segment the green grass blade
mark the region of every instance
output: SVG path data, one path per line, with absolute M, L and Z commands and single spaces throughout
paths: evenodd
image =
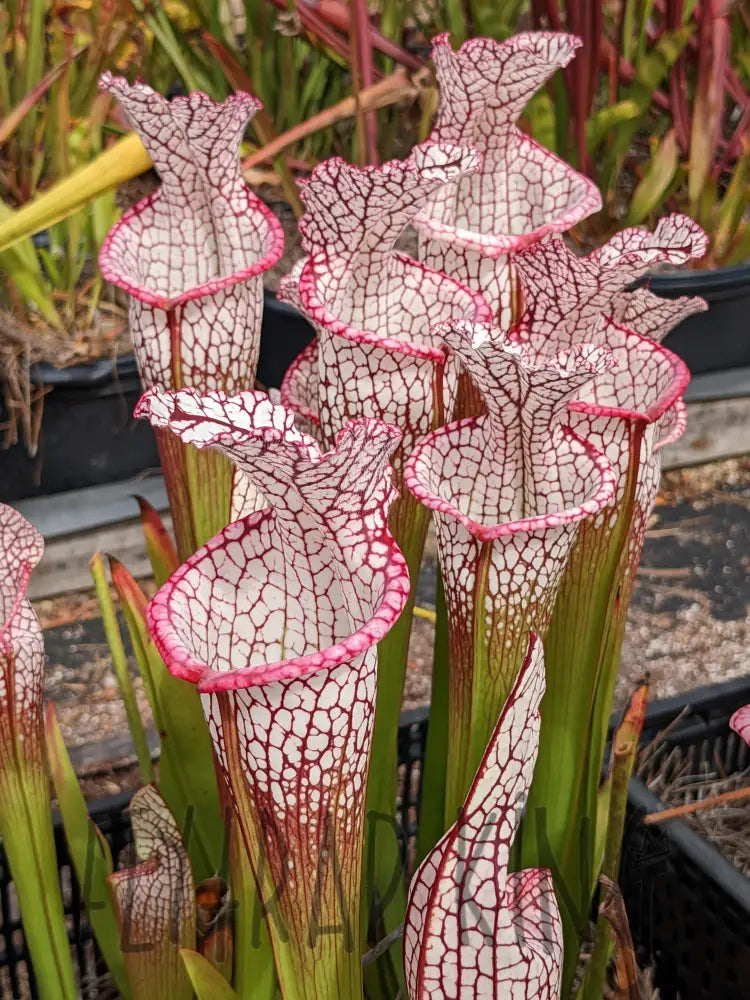
M 145 730 L 137 704 L 133 684 L 128 668 L 127 659 L 108 582 L 106 578 L 102 553 L 96 552 L 89 564 L 99 606 L 105 635 L 112 659 L 112 663 L 125 708 L 128 725 L 135 748 L 139 766 L 141 781 L 144 785 L 154 782 L 154 770 Z
M 633 192 L 625 225 L 632 226 L 638 225 L 660 209 L 663 204 L 666 192 L 672 184 L 679 166 L 679 153 L 675 131 L 671 128 L 653 152 L 649 165 L 642 179 Z
M 197 1000 L 240 1000 L 239 996 L 210 962 L 197 952 L 187 949 L 180 949 L 180 954 L 182 958 Z
M 76 1000 L 77 996 L 62 901 L 53 832 L 48 783 L 41 760 L 42 747 L 37 747 L 40 759 L 32 759 L 27 752 L 32 749 L 13 740 L 9 748 L 6 740 L 0 764 L 0 835 L 12 877 L 23 924 L 24 933 L 34 969 L 40 1000 Z
M 88 919 L 109 971 L 123 1000 L 129 1000 L 130 994 L 120 942 L 120 933 L 107 889 L 106 878 L 115 870 L 108 843 L 91 819 L 57 722 L 53 704 L 49 702 L 46 713 L 46 745 L 50 771 L 63 824 L 66 841 L 86 907 Z
M 236 819 L 232 817 L 230 835 L 230 879 L 234 910 L 234 960 L 233 983 L 240 1000 L 275 1000 L 277 989 L 274 959 L 268 930 L 256 884 Z

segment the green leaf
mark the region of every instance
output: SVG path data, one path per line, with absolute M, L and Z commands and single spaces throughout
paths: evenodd
M 105 881 L 114 869 L 109 844 L 91 819 L 58 725 L 53 704 L 49 703 L 46 710 L 46 748 L 51 776 L 63 824 L 67 846 L 85 902 L 88 918 L 108 969 L 123 1000 L 128 1000 L 130 994 L 120 942 L 120 934 Z
M 47 277 L 52 287 L 58 289 L 62 288 L 64 284 L 63 273 L 54 253 L 49 249 L 45 247 L 39 247 L 37 252 L 42 263 Z
M 26 30 L 27 45 L 25 54 L 24 81 L 24 93 L 28 94 L 33 91 L 42 78 L 44 66 L 46 41 L 45 20 L 47 13 L 47 0 L 31 0 L 28 6 Z M 38 109 L 33 109 L 25 117 L 20 126 L 21 145 L 26 150 L 29 146 L 35 131 L 38 114 Z
M 672 183 L 679 165 L 679 154 L 675 130 L 671 128 L 652 155 L 651 162 L 642 179 L 633 193 L 626 221 L 627 226 L 638 225 L 662 207 L 666 192 Z
M 638 40 L 638 46 L 636 56 L 636 65 L 640 65 L 645 55 L 648 42 L 648 30 L 652 15 L 652 12 L 655 0 L 644 0 L 641 12 Z
M 750 148 L 743 153 L 735 165 L 731 180 L 721 201 L 718 216 L 718 224 L 714 233 L 712 257 L 716 264 L 720 264 L 727 253 L 741 226 L 750 201 Z
M 742 263 L 750 259 L 750 225 L 743 223 L 739 230 L 737 235 L 729 252 L 726 264 L 731 265 Z
M 111 146 L 93 160 L 36 197 L 16 211 L 0 212 L 0 252 L 14 246 L 26 237 L 42 230 L 67 217 L 103 192 L 114 190 L 121 184 L 151 167 L 151 160 L 136 133 L 130 133 Z
M 156 509 L 144 498 L 136 495 L 135 499 L 139 503 L 141 523 L 144 534 L 147 552 L 157 586 L 161 587 L 179 566 L 179 561 L 175 545 Z
M 0 253 L 0 271 L 4 272 L 8 281 L 13 284 L 24 303 L 32 305 L 48 325 L 57 330 L 62 330 L 63 324 L 50 293 L 43 276 L 30 271 L 13 253 L 18 248 L 14 247 L 10 250 Z
M 525 108 L 523 113 L 523 117 L 530 133 L 538 143 L 553 152 L 557 150 L 556 109 L 551 96 L 546 90 L 541 90 L 535 94 Z
M 434 641 L 432 687 L 429 725 L 422 779 L 420 820 L 418 838 L 417 860 L 420 864 L 434 847 L 449 825 L 445 821 L 445 800 L 449 735 L 449 654 L 447 613 L 442 576 L 438 568 L 436 590 L 436 623 Z
M 526 7 L 526 0 L 505 0 L 501 5 L 491 0 L 469 0 L 469 22 L 472 26 L 472 36 L 477 37 L 489 37 L 499 41 L 503 41 L 517 30 L 518 19 L 523 13 Z
M 601 865 L 601 874 L 615 880 L 619 873 L 622 840 L 626 817 L 628 788 L 635 762 L 644 722 L 649 689 L 647 683 L 640 686 L 632 696 L 622 722 L 617 728 L 613 737 L 605 837 Z M 586 965 L 582 995 L 584 1000 L 600 1000 L 604 990 L 611 949 L 611 929 L 607 920 L 600 917 L 597 922 L 594 949 Z
M 690 25 L 679 29 L 664 32 L 659 41 L 637 67 L 635 77 L 625 94 L 624 100 L 633 102 L 639 110 L 639 114 L 621 123 L 615 132 L 611 147 L 606 156 L 599 180 L 600 186 L 606 192 L 611 193 L 617 182 L 623 159 L 629 150 L 642 118 L 650 109 L 655 91 L 661 86 L 672 66 L 678 58 L 694 33 L 694 26 Z
M 20 741 L 11 742 L 10 753 L 6 740 L 0 766 L 0 836 L 14 884 L 25 935 L 37 982 L 40 1000 L 76 1000 L 77 995 L 60 889 L 52 824 L 48 782 L 41 760 L 41 747 L 19 746 Z M 39 753 L 39 759 L 30 759 L 25 755 L 29 749 Z
M 586 138 L 588 150 L 593 153 L 604 139 L 616 128 L 625 122 L 630 122 L 641 117 L 645 112 L 634 99 L 625 99 L 610 107 L 606 107 L 593 114 L 586 123 Z
M 595 859 L 593 869 L 597 874 L 600 870 L 603 858 L 608 825 L 612 790 L 612 778 L 610 773 L 602 783 L 598 791 L 597 798 L 594 855 Z
M 409 600 L 395 624 L 378 644 L 378 679 L 371 763 L 368 777 L 363 890 L 363 931 L 366 932 L 373 906 L 382 901 L 380 937 L 390 933 L 403 921 L 406 907 L 405 881 L 401 874 L 400 848 L 396 834 L 395 814 L 397 791 L 397 742 L 401 700 L 406 672 L 416 583 L 428 525 L 428 510 L 410 498 L 396 502 L 407 506 L 395 515 L 391 510 L 391 523 L 404 524 L 404 528 L 397 529 L 397 541 L 407 562 L 412 583 Z M 386 977 L 388 992 L 376 992 L 376 996 L 395 996 L 403 982 L 403 966 L 392 949 L 365 970 L 365 983 L 368 996 L 374 993 L 373 977 Z
M 31 238 L 27 236 L 17 242 L 13 248 L 13 253 L 17 259 L 17 266 L 22 266 L 35 275 L 41 277 L 42 270 L 34 244 Z M 5 220 L 14 218 L 16 212 L 0 199 L 0 227 Z M 5 259 L 13 259 L 9 257 Z
M 180 949 L 180 954 L 182 958 L 193 988 L 196 994 L 197 1000 L 240 1000 L 237 994 L 210 962 L 197 952 L 189 949 Z
M 94 583 L 105 635 L 112 659 L 112 664 L 125 708 L 128 725 L 135 748 L 139 766 L 141 780 L 145 785 L 154 781 L 153 765 L 144 727 L 137 704 L 133 685 L 110 591 L 109 585 L 106 579 L 102 555 L 98 551 L 91 559 L 89 565 Z
M 665 31 L 656 45 L 636 68 L 636 74 L 630 87 L 628 96 L 635 100 L 643 110 L 650 105 L 655 90 L 663 83 L 669 71 L 681 54 L 695 32 L 695 25 L 687 25 L 672 31 Z
M 233 982 L 240 1000 L 275 1000 L 277 993 L 276 973 L 272 948 L 267 924 L 258 890 L 236 817 L 232 816 L 228 821 L 230 825 L 230 875 L 232 898 L 234 906 L 233 932 L 234 936 L 234 959 Z

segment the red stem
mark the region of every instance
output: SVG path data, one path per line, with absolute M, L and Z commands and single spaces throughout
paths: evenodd
M 367 0 L 350 0 L 354 17 L 351 26 L 353 43 L 357 49 L 359 77 L 355 90 L 358 96 L 360 90 L 370 87 L 373 83 L 374 71 Z M 372 165 L 378 165 L 377 116 L 375 111 L 369 111 L 364 114 L 364 134 L 366 162 Z
M 314 5 L 306 0 L 297 0 L 296 11 L 305 30 L 318 36 L 323 43 L 334 51 L 343 59 L 348 60 L 349 54 L 347 39 L 340 36 L 339 31 L 349 35 L 351 19 L 348 8 L 344 5 L 329 2 Z M 385 37 L 373 26 L 369 24 L 369 33 L 371 46 L 396 62 L 415 71 L 423 66 L 423 60 L 395 42 Z M 287 0 L 268 0 L 284 12 L 288 9 Z M 382 72 L 375 67 L 374 79 L 382 78 Z

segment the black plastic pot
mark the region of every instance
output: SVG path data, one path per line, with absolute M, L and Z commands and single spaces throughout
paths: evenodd
M 315 332 L 311 325 L 300 312 L 285 302 L 279 301 L 273 293 L 266 291 L 264 295 L 264 310 L 261 334 L 261 344 L 257 376 L 260 383 L 267 387 L 280 387 L 282 379 L 290 365 L 301 352 L 314 338 Z
M 0 501 L 12 501 L 43 494 L 50 494 L 129 478 L 159 464 L 154 436 L 149 423 L 132 419 L 132 411 L 141 393 L 140 381 L 133 356 L 124 356 L 116 360 L 102 359 L 95 362 L 58 369 L 46 364 L 34 365 L 31 373 L 33 382 L 51 388 L 45 398 L 38 453 L 31 459 L 22 443 L 0 452 Z
M 105 359 L 61 369 L 42 363 L 33 366 L 31 374 L 33 383 L 50 388 L 45 398 L 38 452 L 32 459 L 20 443 L 0 453 L 0 501 L 6 502 L 128 479 L 160 464 L 154 436 L 148 421 L 133 420 L 132 411 L 142 391 L 134 357 L 130 355 L 113 360 Z M 288 367 L 314 336 L 313 329 L 297 310 L 265 292 L 258 379 L 267 387 L 278 387 Z M 0 405 L 0 424 L 6 418 Z
M 701 296 L 709 303 L 709 310 L 689 317 L 677 326 L 665 339 L 664 345 L 684 359 L 694 375 L 750 365 L 750 261 L 740 265 L 708 271 L 655 273 L 644 282 L 655 294 L 670 299 L 686 296 Z

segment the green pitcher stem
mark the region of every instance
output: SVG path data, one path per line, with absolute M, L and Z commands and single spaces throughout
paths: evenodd
M 256 884 L 239 830 L 235 826 L 230 835 L 230 874 L 234 916 L 233 925 L 233 943 L 234 959 L 232 984 L 240 1000 L 274 1000 L 277 994 L 277 987 L 273 952 Z
M 363 930 L 366 935 L 373 906 L 378 899 L 383 907 L 381 915 L 386 934 L 404 920 L 406 899 L 399 836 L 395 823 L 397 787 L 398 737 L 401 698 L 393 695 L 403 690 L 410 635 L 414 598 L 413 594 L 397 623 L 378 645 L 378 679 L 374 738 L 367 793 L 367 809 Z
M 163 472 L 179 560 L 184 563 L 198 548 L 194 530 L 187 474 L 185 467 L 185 446 L 170 430 L 156 428 L 155 432 L 159 453 L 161 467 Z
M 449 654 L 447 613 L 442 575 L 438 566 L 436 584 L 436 615 L 432 683 L 429 720 L 422 776 L 421 799 L 417 845 L 417 865 L 421 863 L 436 844 L 447 828 L 445 821 L 446 779 L 449 747 Z
M 397 790 L 398 732 L 418 574 L 420 568 L 429 518 L 427 510 L 408 496 L 402 496 L 394 506 L 391 516 L 391 529 L 407 561 L 411 584 L 409 599 L 398 621 L 378 645 L 378 671 L 375 721 L 367 793 L 367 813 L 363 891 L 362 937 L 365 941 L 376 902 L 380 928 L 384 934 L 394 931 L 404 919 L 406 908 L 406 892 L 399 833 L 395 819 Z M 366 970 L 368 993 L 382 1000 L 392 1000 L 387 992 L 395 982 L 397 991 L 403 984 L 403 970 L 400 956 L 394 948 Z
M 32 962 L 41 1000 L 76 1000 L 77 996 L 69 942 L 67 937 L 54 842 L 48 784 L 41 763 L 29 763 L 12 752 L 4 760 L 0 777 L 0 799 L 4 806 L 0 813 L 0 832 L 18 898 L 25 936 Z
M 216 450 L 200 450 L 191 445 L 180 444 L 185 450 L 185 466 L 193 529 L 196 547 L 200 547 L 222 530 L 230 522 L 231 496 L 234 466 L 228 458 Z
M 626 818 L 628 787 L 637 751 L 637 739 L 631 744 L 618 745 L 616 736 L 613 751 L 609 808 L 601 873 L 614 881 L 618 879 L 623 834 Z M 587 964 L 582 992 L 582 1000 L 599 1000 L 603 996 L 611 949 L 612 935 L 609 922 L 600 915 L 597 922 L 593 952 Z
M 520 867 L 551 867 L 563 921 L 565 943 L 563 994 L 572 982 L 580 950 L 582 930 L 588 923 L 589 910 L 596 879 L 595 833 L 597 822 L 597 794 L 630 588 L 625 584 L 643 430 L 636 427 L 632 433 L 629 468 L 614 527 L 582 525 L 564 576 L 545 644 L 547 689 L 541 708 L 542 721 L 539 754 L 515 857 Z

